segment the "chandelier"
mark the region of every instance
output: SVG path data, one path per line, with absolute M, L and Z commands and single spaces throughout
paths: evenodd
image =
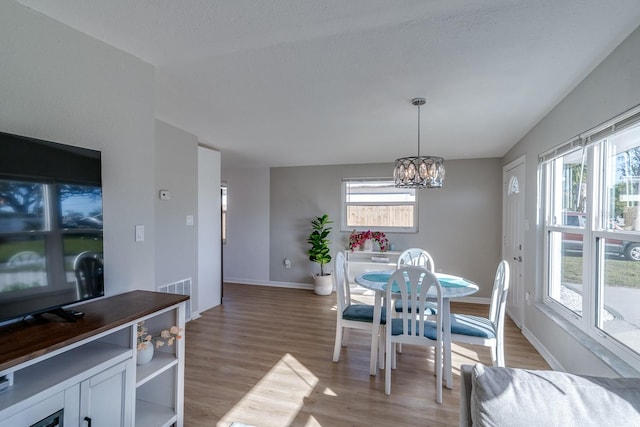
M 428 188 L 441 188 L 443 184 L 445 173 L 444 160 L 442 157 L 426 156 L 420 156 L 420 107 L 426 103 L 426 98 L 415 98 L 410 102 L 418 108 L 418 152 L 416 157 L 403 157 L 395 160 L 394 174 L 395 186 L 402 188 L 413 188 L 417 189 Z

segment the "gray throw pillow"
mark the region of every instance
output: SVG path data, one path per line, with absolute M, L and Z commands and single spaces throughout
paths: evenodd
M 563 426 L 614 426 L 618 427 L 631 426 L 640 426 L 640 378 L 607 378 L 582 376 L 554 371 L 539 371 L 507 368 L 489 367 L 477 364 L 472 371 L 471 416 L 474 426 Z

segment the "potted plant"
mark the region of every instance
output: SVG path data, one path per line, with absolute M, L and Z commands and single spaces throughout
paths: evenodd
M 333 280 L 330 272 L 325 272 L 325 265 L 331 262 L 332 258 L 330 254 L 329 244 L 330 244 L 328 237 L 332 228 L 327 226 L 333 222 L 330 221 L 328 215 L 324 215 L 317 217 L 311 222 L 313 231 L 309 236 L 307 240 L 311 247 L 308 252 L 309 260 L 320 265 L 320 275 L 312 275 L 314 278 L 314 292 L 319 295 L 330 295 L 333 289 Z

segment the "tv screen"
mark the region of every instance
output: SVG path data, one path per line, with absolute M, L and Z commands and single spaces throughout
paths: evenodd
M 0 321 L 48 312 L 76 302 L 104 295 L 103 230 L 101 173 L 101 153 L 97 151 L 0 132 Z

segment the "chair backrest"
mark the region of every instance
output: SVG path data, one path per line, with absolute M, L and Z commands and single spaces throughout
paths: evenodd
M 426 268 L 432 272 L 435 272 L 435 267 L 433 259 L 430 254 L 426 251 L 422 249 L 418 248 L 411 248 L 402 252 L 399 257 L 397 264 L 397 268 L 407 265 L 418 266 Z
M 510 278 L 510 270 L 508 262 L 505 260 L 501 260 L 496 271 L 490 306 L 489 320 L 492 322 L 497 329 L 501 326 L 504 320 L 504 317 Z
M 94 297 L 104 295 L 104 272 L 102 254 L 94 251 L 85 251 L 76 256 L 74 263 L 74 272 L 76 277 L 78 298 L 83 299 L 89 297 Z
M 403 335 L 409 335 L 423 339 L 424 337 L 424 322 L 430 314 L 427 309 L 427 303 L 432 303 L 434 296 L 436 300 L 437 308 L 436 322 L 437 326 L 438 336 L 441 337 L 442 327 L 442 290 L 441 285 L 438 280 L 432 272 L 423 267 L 413 266 L 404 266 L 394 272 L 388 280 L 386 288 L 386 295 L 387 301 L 391 301 L 392 295 L 399 292 L 403 307 L 413 307 L 418 309 L 408 310 L 404 310 L 400 315 L 403 320 Z M 415 327 L 416 322 L 418 327 Z
M 339 251 L 334 258 L 334 276 L 337 301 L 337 308 L 338 316 L 342 316 L 343 311 L 351 304 L 350 288 L 347 273 L 347 266 L 343 252 Z

